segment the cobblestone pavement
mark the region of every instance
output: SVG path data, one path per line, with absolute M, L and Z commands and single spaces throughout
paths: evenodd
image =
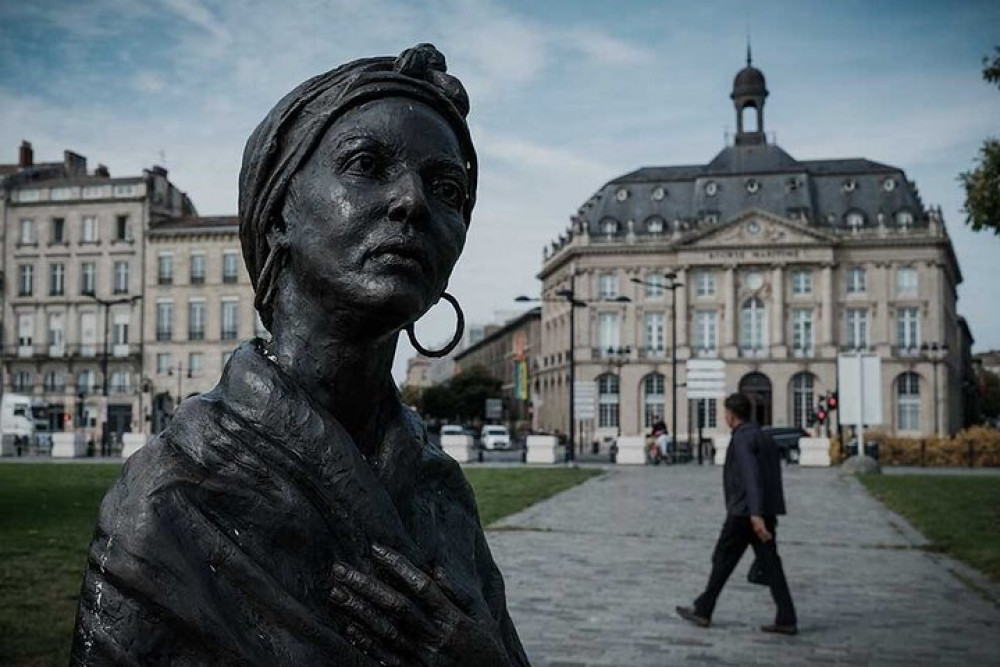
M 828 469 L 785 468 L 785 484 L 790 514 L 778 527 L 779 547 L 799 616 L 801 633 L 794 638 L 761 634 L 759 625 L 773 621 L 774 608 L 767 589 L 746 583 L 746 572 L 752 558 L 748 552 L 721 596 L 710 630 L 688 625 L 674 615 L 674 605 L 690 603 L 705 584 L 710 566 L 710 555 L 724 516 L 721 494 L 721 467 L 674 466 L 617 469 L 494 525 L 488 537 L 507 584 L 509 608 L 534 666 L 656 666 L 686 663 L 724 665 L 768 664 L 777 665 L 1000 665 L 1000 605 L 996 587 L 952 559 L 925 550 L 926 541 L 903 521 L 867 495 L 860 483 Z

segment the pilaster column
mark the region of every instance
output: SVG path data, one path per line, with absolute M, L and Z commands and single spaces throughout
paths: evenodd
M 685 347 L 688 345 L 688 324 L 690 320 L 688 310 L 688 291 L 690 288 L 687 278 L 687 269 L 682 267 L 677 270 L 677 281 L 683 284 L 681 287 L 675 290 L 674 296 L 677 300 L 675 309 L 677 320 L 677 339 L 676 343 L 678 348 Z
M 771 341 L 774 346 L 783 346 L 785 343 L 785 305 L 784 282 L 784 267 L 780 265 L 773 267 L 772 275 L 773 311 Z
M 834 345 L 834 323 L 835 319 L 833 294 L 834 290 L 832 269 L 832 265 L 824 265 L 821 270 L 821 297 L 822 317 L 821 342 L 823 346 L 830 346 Z
M 736 292 L 735 269 L 733 266 L 728 266 L 726 270 L 723 284 L 725 308 L 724 309 L 723 344 L 726 346 L 735 346 L 736 342 Z

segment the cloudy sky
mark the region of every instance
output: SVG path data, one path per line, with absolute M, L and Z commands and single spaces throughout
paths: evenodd
M 981 81 L 981 60 L 1000 40 L 1000 2 L 979 2 L 647 2 L 452 0 L 296 0 L 292 1 L 128 0 L 0 0 L 0 162 L 13 162 L 21 139 L 33 142 L 38 160 L 58 159 L 67 147 L 109 166 L 113 174 L 129 175 L 158 162 L 168 166 L 173 182 L 190 194 L 201 214 L 235 214 L 241 150 L 250 131 L 280 97 L 303 79 L 360 56 L 395 54 L 419 41 L 432 41 L 448 56 L 450 70 L 464 80 L 473 104 L 471 122 L 481 161 L 479 200 L 467 248 L 451 282 L 471 321 L 490 321 L 495 311 L 511 311 L 515 294 L 537 293 L 542 247 L 565 228 L 570 214 L 606 181 L 642 165 L 705 163 L 723 147 L 724 131 L 734 129 L 734 113 L 728 96 L 734 74 L 743 64 L 747 31 L 752 35 L 755 64 L 765 72 L 771 93 L 765 117 L 779 144 L 797 158 L 865 157 L 901 167 L 916 181 L 925 203 L 942 205 L 966 280 L 960 288 L 960 311 L 970 319 L 978 350 L 1000 348 L 1000 312 L 992 283 L 1000 253 L 1000 237 L 965 231 L 956 174 L 969 167 L 984 136 L 1000 134 L 1000 92 Z M 451 314 L 433 312 L 417 327 L 426 345 L 449 337 Z M 413 351 L 403 342 L 397 360 L 397 374 Z

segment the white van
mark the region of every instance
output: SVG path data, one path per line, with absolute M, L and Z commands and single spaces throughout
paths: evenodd
M 31 397 L 25 395 L 10 393 L 4 393 L 0 405 L 0 455 L 15 455 L 16 449 L 14 438 L 19 437 L 30 439 L 35 433 L 35 421 L 33 417 Z
M 507 428 L 502 425 L 486 425 L 482 427 L 481 436 L 481 444 L 483 449 L 491 450 L 502 449 L 510 449 L 511 445 L 510 435 Z

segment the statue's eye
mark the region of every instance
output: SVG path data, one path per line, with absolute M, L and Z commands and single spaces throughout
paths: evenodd
M 375 156 L 371 152 L 365 151 L 361 151 L 350 157 L 346 165 L 347 170 L 356 173 L 363 175 L 371 175 L 375 173 L 377 166 L 377 162 Z
M 464 204 L 465 198 L 464 190 L 456 181 L 449 179 L 438 179 L 434 185 L 434 193 L 435 197 L 453 207 L 460 208 Z

